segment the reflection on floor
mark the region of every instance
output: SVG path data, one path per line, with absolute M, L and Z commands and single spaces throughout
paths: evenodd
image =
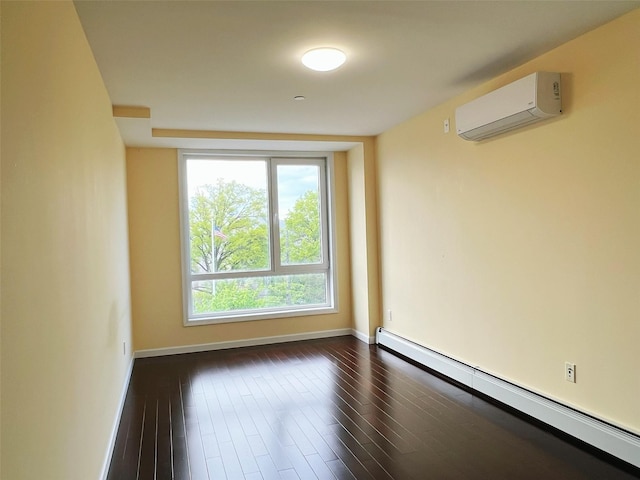
M 108 480 L 149 479 L 395 479 L 399 480 L 424 479 L 630 479 L 638 477 L 548 432 L 377 347 L 367 345 L 349 336 L 331 339 L 136 360 L 109 473 Z

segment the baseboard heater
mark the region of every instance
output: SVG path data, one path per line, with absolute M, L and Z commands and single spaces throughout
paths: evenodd
M 383 346 L 460 383 L 530 416 L 628 463 L 640 469 L 640 437 L 617 427 L 489 374 L 469 365 L 422 346 L 379 327 L 376 331 L 376 344 Z

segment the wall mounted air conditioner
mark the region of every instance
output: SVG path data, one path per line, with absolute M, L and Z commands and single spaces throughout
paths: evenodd
M 561 114 L 560 73 L 544 72 L 536 72 L 470 102 L 457 108 L 455 113 L 457 134 L 465 140 L 478 141 Z

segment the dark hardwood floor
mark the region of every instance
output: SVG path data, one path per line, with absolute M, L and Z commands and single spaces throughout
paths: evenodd
M 387 479 L 637 479 L 633 473 L 512 414 L 377 347 L 367 345 L 349 336 L 332 339 L 136 360 L 109 473 L 108 480 L 149 479 Z

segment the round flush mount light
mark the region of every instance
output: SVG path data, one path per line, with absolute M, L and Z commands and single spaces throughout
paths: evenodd
M 307 51 L 302 57 L 302 63 L 309 68 L 316 71 L 330 71 L 338 68 L 345 62 L 346 58 L 345 53 L 338 49 L 325 47 L 326 48 L 318 48 Z

